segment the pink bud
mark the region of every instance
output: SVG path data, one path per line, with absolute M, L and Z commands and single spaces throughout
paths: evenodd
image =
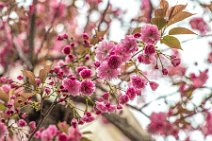
M 158 88 L 159 84 L 153 81 L 152 81 L 150 82 L 149 82 L 151 89 L 154 91 Z
M 165 68 L 162 69 L 162 74 L 164 75 L 168 75 L 168 70 Z
M 179 65 L 181 61 L 180 58 L 175 58 L 171 59 L 171 62 L 174 67 L 178 66 Z

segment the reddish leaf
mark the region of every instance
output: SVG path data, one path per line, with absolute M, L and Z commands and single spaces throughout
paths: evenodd
M 163 28 L 167 23 L 167 21 L 163 18 L 153 18 L 152 17 L 151 22 L 157 26 L 159 30 Z
M 170 19 L 171 18 L 180 12 L 181 12 L 185 9 L 187 5 L 178 5 L 174 6 L 170 9 L 169 18 Z
M 0 100 L 5 101 L 3 102 L 7 102 L 9 98 L 9 95 L 5 93 L 1 90 L 0 91 Z
M 163 9 L 164 13 L 165 15 L 169 6 L 168 2 L 165 0 L 161 0 L 160 3 L 160 7 Z
M 180 12 L 174 16 L 169 20 L 167 26 L 168 24 L 168 26 L 183 20 L 193 15 L 193 14 L 190 13 L 185 11 L 182 11 Z
M 35 75 L 30 71 L 26 70 L 22 70 L 23 75 L 26 77 L 27 77 L 28 80 L 30 84 L 32 84 L 35 88 L 36 86 Z
M 42 83 L 44 83 L 46 79 L 51 68 L 51 65 L 47 65 L 42 69 L 41 69 L 39 73 L 39 77 Z
M 132 34 L 139 33 L 141 32 L 141 27 L 139 27 L 135 28 L 132 32 Z
M 161 9 L 156 9 L 154 13 L 156 18 L 164 18 L 166 14 L 166 11 L 164 9 L 160 8 Z

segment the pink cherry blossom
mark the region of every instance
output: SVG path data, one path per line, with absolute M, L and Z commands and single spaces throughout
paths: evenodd
M 23 127 L 27 125 L 27 122 L 25 120 L 21 119 L 20 120 L 19 119 L 17 123 L 19 127 Z
M 174 58 L 170 60 L 172 61 L 171 62 L 174 67 L 178 66 L 178 64 L 179 66 L 181 62 L 180 58 Z
M 147 81 L 143 78 L 139 76 L 135 75 L 134 75 L 132 76 L 131 77 L 131 82 L 134 87 L 139 89 L 144 88 L 147 83 Z
M 119 70 L 117 69 L 111 69 L 108 65 L 107 63 L 103 63 L 99 66 L 101 67 L 98 67 L 97 76 L 106 80 L 110 80 L 118 77 L 119 73 Z
M 108 59 L 108 67 L 112 69 L 116 69 L 120 66 L 122 62 L 120 57 L 117 55 L 111 55 Z
M 74 128 L 70 127 L 68 130 L 68 140 L 75 141 L 79 141 L 82 136 L 78 128 Z
M 83 69 L 83 70 L 79 72 L 81 73 L 79 73 L 82 78 L 85 79 L 90 78 L 92 74 L 92 73 L 91 69 Z
M 107 58 L 110 53 L 111 50 L 113 50 L 111 49 L 115 47 L 115 44 L 112 42 L 101 42 L 97 47 L 95 51 L 97 60 L 102 61 L 103 61 Z
M 156 52 L 155 47 L 154 45 L 150 44 L 146 46 L 145 45 L 144 53 L 147 55 L 151 55 L 155 53 Z
M 209 28 L 208 25 L 204 20 L 202 17 L 198 17 L 194 18 L 190 20 L 190 24 L 193 29 L 198 30 L 201 34 L 205 34 L 208 30 L 209 32 Z
M 206 71 L 200 72 L 200 74 L 198 76 L 193 73 L 190 75 L 191 79 L 193 83 L 193 86 L 196 88 L 201 87 L 205 84 L 208 79 L 208 73 L 207 75 L 208 71 L 209 70 L 204 70 Z
M 133 87 L 129 87 L 128 89 L 127 87 L 126 94 L 129 98 L 131 100 L 132 100 L 138 95 L 140 95 L 141 91 L 140 90 Z
M 0 122 L 0 140 L 6 135 L 8 131 L 7 130 L 7 126 L 6 128 L 5 124 Z
M 73 79 L 67 78 L 63 80 L 63 85 L 64 89 L 66 89 L 67 90 L 69 94 L 74 96 L 79 95 L 80 87 L 80 83 L 77 79 Z
M 132 53 L 138 50 L 136 39 L 131 35 L 129 35 L 124 38 L 126 39 L 123 39 L 119 45 L 122 47 L 124 52 L 128 53 Z
M 80 87 L 80 91 L 84 94 L 89 96 L 94 92 L 96 88 L 95 89 L 95 85 L 92 81 L 88 80 L 84 80 L 83 82 L 82 80 Z
M 128 103 L 129 99 L 129 96 L 125 95 L 120 95 L 119 98 L 119 104 L 124 104 Z
M 141 28 L 141 37 L 142 41 L 146 44 L 153 44 L 157 42 L 160 38 L 160 33 L 157 27 L 158 26 L 148 24 L 146 25 L 145 26 Z

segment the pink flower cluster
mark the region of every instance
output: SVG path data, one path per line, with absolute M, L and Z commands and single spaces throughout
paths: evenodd
M 92 71 L 86 67 L 82 66 L 77 69 L 77 71 L 82 78 L 86 80 L 82 80 L 81 82 L 72 75 L 70 75 L 67 79 L 66 77 L 63 81 L 63 86 L 62 84 L 63 90 L 63 91 L 65 90 L 71 95 L 76 96 L 80 94 L 81 93 L 88 96 L 92 95 L 95 90 L 95 85 L 93 81 L 89 80 L 90 77 L 91 79 Z
M 157 27 L 158 26 L 148 24 L 146 25 L 145 26 L 141 28 L 141 38 L 144 43 L 148 45 L 151 44 L 155 44 L 158 40 L 159 42 L 160 37 L 160 33 Z
M 6 125 L 0 121 L 0 140 L 5 140 L 3 138 L 6 136 L 8 131 Z
M 205 84 L 208 79 L 208 73 L 207 75 L 208 71 L 209 70 L 204 70 L 206 71 L 200 72 L 201 73 L 197 76 L 196 74 L 192 73 L 190 75 L 191 81 L 192 79 L 193 87 L 197 88 L 201 87 Z
M 204 34 L 209 31 L 209 27 L 207 23 L 205 22 L 203 18 L 199 17 L 195 17 L 197 18 L 194 18 L 190 20 L 190 24 L 192 28 L 193 29 L 197 30 L 202 34 Z
M 206 116 L 206 119 L 205 126 L 203 126 L 203 131 L 205 135 L 211 135 L 212 133 L 212 112 L 209 111 Z
M 162 112 L 158 113 L 152 113 L 150 117 L 150 124 L 148 126 L 148 130 L 150 133 L 164 135 L 164 136 L 171 135 L 175 136 L 177 139 L 178 135 L 178 131 L 179 132 L 172 124 L 172 123 L 169 122 L 167 118 L 168 118 L 167 114 Z
M 114 78 L 117 78 L 120 73 L 120 66 L 125 62 L 129 60 L 132 54 L 138 50 L 138 48 L 136 40 L 133 36 L 129 35 L 118 44 L 115 44 L 111 42 L 102 42 L 102 43 L 98 45 L 95 51 L 96 55 L 96 62 L 101 62 L 97 69 L 98 72 L 97 73 L 98 77 L 102 78 L 106 80 L 110 80 Z
M 67 134 L 64 132 L 59 131 L 55 125 L 50 125 L 49 127 L 44 130 L 36 132 L 35 136 L 37 139 L 41 139 L 41 141 L 50 141 L 54 140 L 59 141 L 79 141 L 81 137 L 81 134 L 77 128 L 72 128 L 71 126 L 68 130 L 68 133 Z

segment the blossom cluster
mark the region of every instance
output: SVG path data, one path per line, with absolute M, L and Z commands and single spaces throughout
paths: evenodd
M 131 32 L 118 42 L 108 40 L 104 38 L 108 31 L 101 31 L 101 25 L 105 24 L 109 27 L 111 21 L 110 17 L 114 16 L 120 18 L 124 12 L 119 9 L 113 9 L 109 2 L 99 21 L 90 22 L 86 25 L 83 33 L 80 33 L 74 28 L 82 25 L 77 25 L 76 20 L 79 12 L 76 8 L 80 5 L 73 3 L 70 5 L 62 2 L 46 0 L 48 1 L 40 1 L 35 5 L 30 5 L 28 11 L 20 12 L 19 19 L 17 25 L 21 25 L 19 29 L 11 28 L 9 22 L 0 21 L 0 28 L 4 30 L 4 33 L 0 32 L 3 38 L 0 39 L 3 43 L 0 49 L 0 63 L 6 71 L 11 69 L 7 67 L 7 64 L 12 63 L 14 58 L 21 61 L 17 61 L 21 65 L 28 70 L 22 70 L 23 75 L 18 75 L 16 80 L 3 76 L 0 77 L 0 140 L 13 140 L 13 138 L 28 138 L 29 141 L 33 138 L 44 141 L 58 140 L 59 141 L 78 141 L 84 138 L 84 134 L 80 132 L 79 127 L 92 122 L 99 116 L 109 115 L 112 113 L 118 113 L 126 106 L 134 107 L 129 104 L 139 97 L 143 98 L 143 94 L 148 90 L 156 91 L 160 86 L 157 80 L 158 76 L 164 78 L 169 77 L 173 85 L 177 86 L 179 92 L 182 100 L 170 108 L 168 113 L 162 112 L 156 113 L 154 112 L 150 115 L 143 114 L 151 121 L 148 127 L 148 131 L 153 134 L 159 134 L 163 136 L 173 135 L 177 140 L 180 129 L 191 130 L 190 126 L 187 126 L 187 117 L 197 114 L 193 111 L 189 111 L 183 107 L 191 101 L 193 90 L 204 88 L 209 76 L 210 70 L 206 69 L 197 73 L 192 73 L 186 74 L 187 68 L 181 64 L 181 59 L 178 51 L 181 47 L 178 39 L 169 35 L 176 34 L 188 34 L 185 32 L 193 33 L 189 30 L 183 28 L 182 32 L 173 28 L 167 35 L 165 30 L 173 20 L 171 18 L 175 12 L 183 12 L 184 5 L 180 5 L 180 9 L 166 17 L 167 14 L 156 15 L 158 11 L 155 14 L 156 18 L 152 20 L 152 24 L 148 24 L 151 20 L 152 6 L 150 0 L 143 0 L 141 8 L 143 17 L 134 20 L 139 22 L 143 21 L 148 22 Z M 38 34 L 45 38 L 35 38 L 38 43 L 31 47 L 35 53 L 30 57 L 30 49 L 25 44 L 28 38 L 26 33 L 23 29 L 30 29 L 29 25 L 21 24 L 27 21 L 25 15 L 32 17 L 36 13 L 36 20 L 35 24 Z M 56 124 L 50 122 L 47 126 L 43 124 L 54 112 L 58 105 L 64 108 L 69 114 L 59 119 L 60 122 Z M 212 134 L 211 125 L 211 114 L 204 106 L 210 96 L 203 101 L 198 109 L 207 111 L 205 125 L 200 127 L 204 134 L 208 135 Z M 209 31 L 209 25 L 201 18 L 193 18 L 190 22 L 191 27 L 203 34 Z M 92 10 L 96 11 L 102 0 L 86 0 L 86 5 Z M 46 65 L 37 73 L 35 67 L 49 57 L 45 64 L 51 63 L 51 65 Z M 167 53 L 160 48 L 161 42 L 174 49 Z M 71 29 L 66 33 L 50 32 L 58 28 L 53 25 L 57 25 L 59 30 L 63 28 Z M 161 10 L 166 13 L 168 6 L 167 2 L 162 0 Z M 0 2 L 0 9 L 7 10 L 8 3 Z M 212 53 L 210 53 L 207 62 L 212 63 Z M 170 122 L 172 116 L 177 117 L 176 121 Z M 13 58 L 8 59 L 9 55 L 16 53 Z M 133 108 L 141 112 L 143 110 L 135 107 Z M 97 31 L 95 24 L 99 24 Z M 91 33 L 95 28 L 95 35 Z M 180 22 L 175 20 L 179 18 L 174 18 L 174 22 Z M 61 21 L 65 21 L 62 27 Z M 34 120 L 33 114 L 37 115 Z M 50 26 L 45 26 L 50 22 Z M 92 17 L 87 16 L 88 20 Z M 15 33 L 19 31 L 21 34 Z M 10 34 L 14 31 L 14 35 Z M 42 4 L 46 3 L 50 5 Z

